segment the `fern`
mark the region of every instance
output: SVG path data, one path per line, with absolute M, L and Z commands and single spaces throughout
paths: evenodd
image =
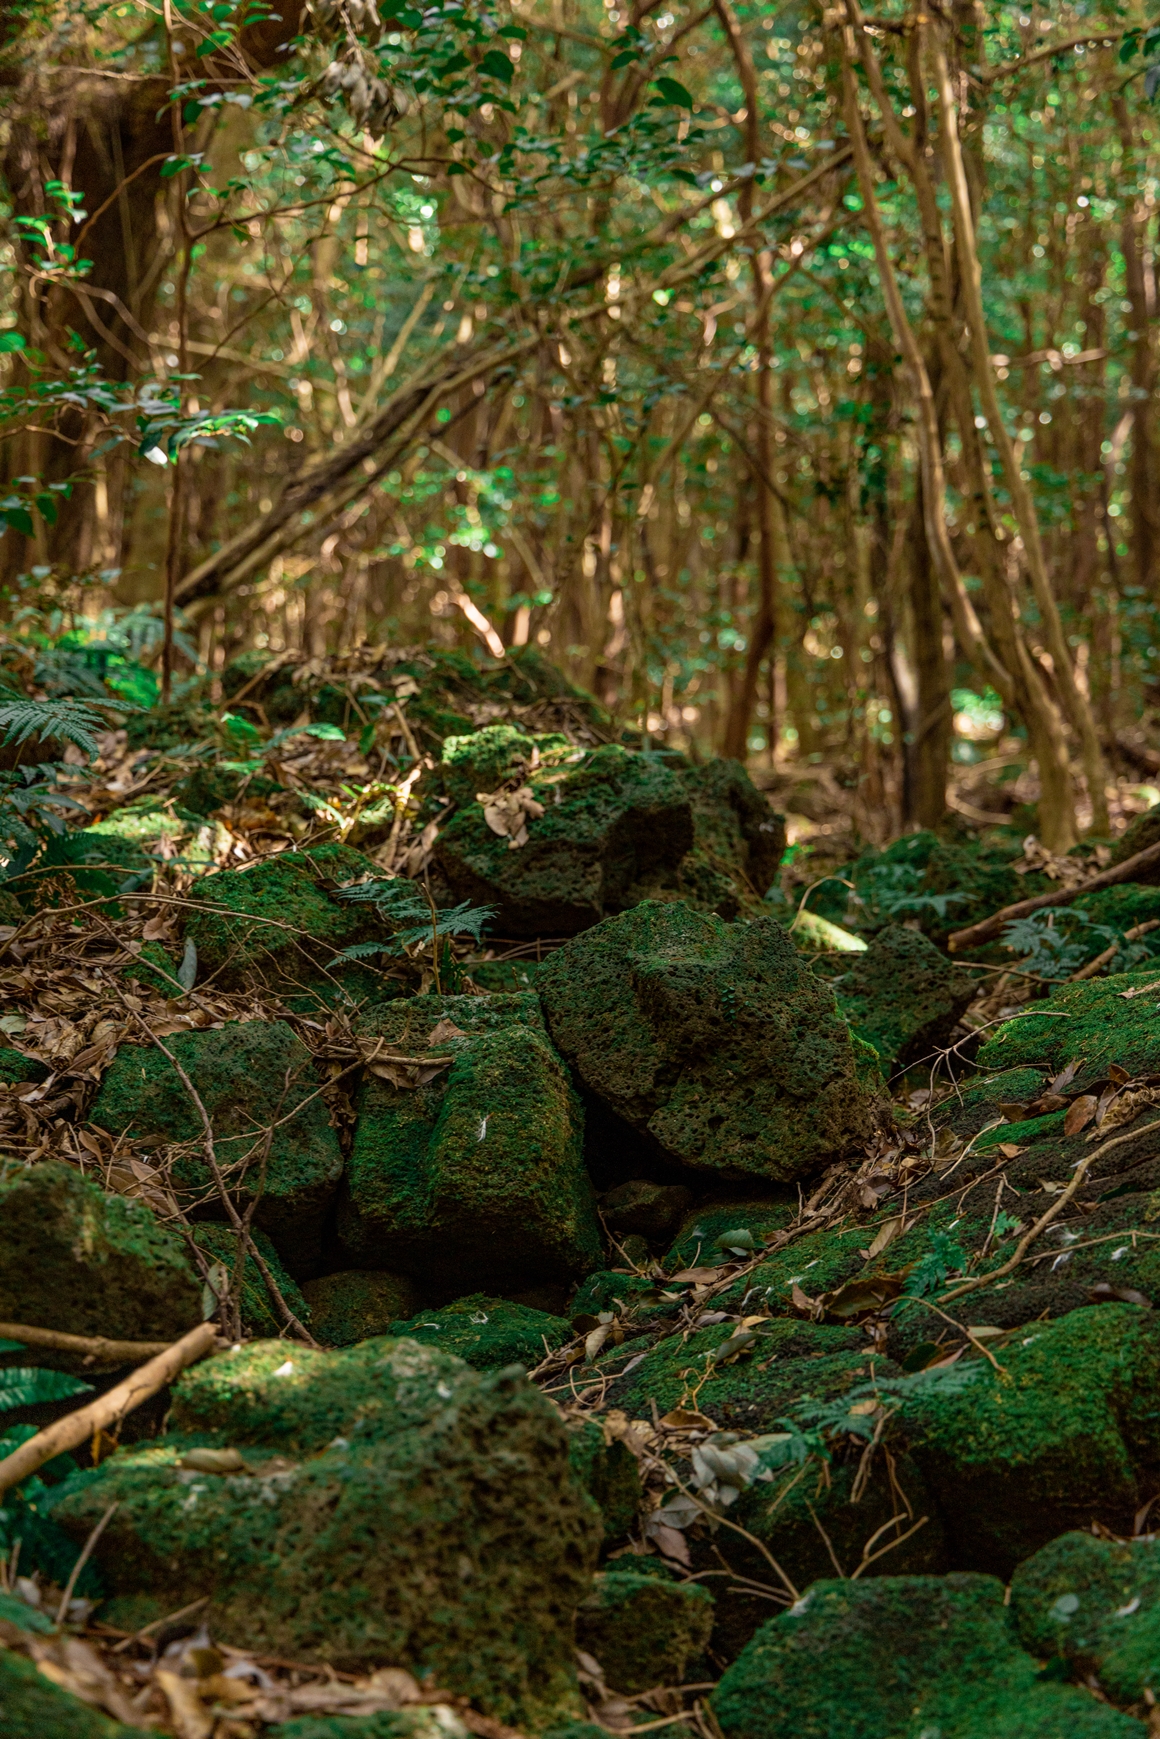
M 34 1367 L 10 1367 L 0 1370 L 0 1412 L 53 1402 L 92 1392 L 91 1386 L 63 1372 Z
M 433 912 L 426 901 L 417 896 L 413 883 L 401 878 L 367 882 L 337 890 L 340 898 L 374 903 L 380 917 L 396 931 L 389 941 L 354 944 L 336 956 L 329 965 L 366 958 L 378 953 L 397 954 L 423 944 L 431 945 L 439 937 L 468 936 L 480 945 L 484 926 L 495 916 L 495 907 L 473 907 L 466 901 L 448 910 Z
M 104 722 L 93 703 L 67 698 L 59 698 L 40 701 L 14 695 L 9 698 L 0 698 L 0 729 L 5 730 L 4 745 L 23 744 L 33 736 L 71 743 L 91 756 L 99 752 L 94 732 L 104 728 Z M 117 701 L 119 711 L 130 710 L 125 703 Z

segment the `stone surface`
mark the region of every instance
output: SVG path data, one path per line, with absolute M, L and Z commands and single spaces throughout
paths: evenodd
M 408 1277 L 381 1272 L 355 1270 L 333 1273 L 304 1283 L 303 1292 L 310 1309 L 312 1334 L 324 1345 L 343 1347 L 389 1332 L 393 1322 L 409 1317 L 415 1306 L 415 1286 Z
M 940 946 L 951 932 L 980 920 L 1003 906 L 1049 889 L 1053 885 L 1038 874 L 1017 875 L 1010 865 L 1022 854 L 1015 841 L 985 845 L 947 841 L 928 830 L 902 836 L 882 850 L 870 847 L 809 896 L 809 909 L 847 928 L 870 936 L 888 925 L 913 921 Z M 853 891 L 842 883 L 853 882 Z
M 1096 1538 L 1090 1533 L 1071 1532 L 1058 1537 L 1015 1570 L 1011 1586 L 1011 1605 L 1021 1642 L 1031 1653 L 1051 1661 L 1063 1660 L 1076 1679 L 1094 1673 L 1107 1697 L 1120 1704 L 1160 1701 L 1160 1546 L 1154 1538 L 1120 1542 Z
M 257 1261 L 248 1253 L 242 1267 L 241 1325 L 246 1336 L 274 1336 L 284 1332 L 286 1324 L 275 1303 Z M 309 1303 L 293 1278 L 284 1267 L 270 1239 L 259 1230 L 253 1230 L 251 1236 L 286 1304 L 304 1325 L 310 1325 L 313 1320 Z M 223 1266 L 232 1281 L 236 1270 L 237 1238 L 231 1226 L 202 1222 L 192 1228 L 193 1241 L 210 1264 Z
M 605 1549 L 626 1539 L 636 1522 L 642 1494 L 642 1486 L 636 1457 L 622 1440 L 607 1437 L 598 1421 L 574 1416 L 564 1418 L 569 1444 L 569 1459 L 573 1475 L 597 1505 L 603 1521 Z
M 419 997 L 370 1008 L 360 1022 L 361 1035 L 381 1037 L 396 1055 L 428 1054 L 432 1034 L 448 1022 L 456 1031 L 438 1039 L 429 1054 L 454 1058 L 425 1084 L 409 1088 L 371 1077 L 361 1090 L 357 1126 L 339 1204 L 338 1233 L 352 1266 L 406 1273 L 453 1297 L 467 1287 L 521 1292 L 538 1283 L 577 1278 L 599 1264 L 601 1243 L 592 1190 L 581 1161 L 582 1117 L 579 1101 L 545 1031 L 535 996 Z
M 601 1216 L 609 1232 L 619 1238 L 629 1234 L 638 1234 L 650 1240 L 660 1240 L 670 1236 L 689 1209 L 692 1201 L 692 1191 L 681 1185 L 659 1184 L 646 1179 L 634 1179 L 617 1186 L 602 1196 L 600 1202 Z
M 1160 842 L 1160 808 L 1155 807 L 1135 817 L 1125 832 L 1113 845 L 1110 860 L 1112 866 L 1118 865 L 1137 853 Z M 1142 883 L 1155 885 L 1160 879 L 1160 866 L 1152 865 L 1150 869 L 1145 869 L 1139 879 Z
M 1073 1060 L 1080 1064 L 1069 1086 L 1074 1093 L 1105 1077 L 1112 1063 L 1134 1076 L 1160 1072 L 1160 1027 L 1155 1018 L 1160 996 L 1160 970 L 1143 968 L 1108 978 L 1063 985 L 1044 1000 L 1001 1027 L 979 1050 L 978 1067 L 990 1074 L 1014 1068 L 1035 1067 L 1051 1078 Z M 1156 995 L 1133 994 L 1156 984 Z
M 879 1110 L 879 1082 L 873 1054 L 851 1036 L 829 990 L 800 958 L 787 934 L 770 917 L 732 925 L 684 906 L 649 901 L 559 948 L 543 968 L 537 982 L 553 1040 L 589 1091 L 675 1163 L 728 1177 L 790 1180 L 807 1174 L 870 1136 Z
M 688 1678 L 687 1668 L 703 1653 L 713 1627 L 714 1601 L 708 1589 L 697 1583 L 678 1583 L 621 1567 L 597 1576 L 593 1591 L 578 1607 L 576 1626 L 577 1644 L 599 1662 L 609 1688 L 631 1696 L 656 1687 L 678 1685 Z
M 214 1128 L 217 1161 L 236 1200 L 243 1204 L 261 1192 L 254 1223 L 268 1235 L 295 1276 L 309 1274 L 320 1258 L 324 1219 L 342 1172 L 342 1158 L 336 1132 L 331 1128 L 309 1052 L 287 1024 L 279 1022 L 228 1023 L 222 1029 L 173 1034 L 165 1043 L 194 1084 Z M 155 1048 L 124 1044 L 105 1075 L 89 1115 L 91 1123 L 117 1136 L 127 1133 L 144 1152 L 175 1142 L 192 1144 L 173 1166 L 173 1183 L 206 1217 L 224 1218 L 201 1144 L 201 1117 L 167 1057 Z M 261 1131 L 276 1124 L 267 1157 Z
M 856 1035 L 875 1048 L 884 1074 L 888 1075 L 920 1061 L 935 1061 L 932 1052 L 946 1041 L 975 992 L 973 977 L 954 966 L 921 932 L 890 924 L 876 935 L 865 953 L 849 956 L 840 977 L 829 979 L 841 1009 Z
M 45 1065 L 36 1059 L 28 1056 L 8 1045 L 1 1045 L 0 1050 L 0 1081 L 7 1085 L 30 1082 L 38 1083 L 47 1079 L 49 1071 Z
M 610 744 L 583 755 L 579 765 L 529 773 L 526 782 L 544 813 L 527 821 L 528 842 L 517 848 L 490 828 L 479 803 L 463 805 L 439 834 L 435 858 L 457 897 L 498 908 L 494 928 L 500 935 L 571 935 L 632 903 L 637 883 L 664 867 L 675 870 L 693 843 L 693 809 L 679 776 L 659 758 Z
M 1100 1703 L 1083 1690 L 1042 1679 L 1038 1662 L 1018 1645 L 1000 1581 L 985 1576 L 953 1575 L 945 1577 L 885 1576 L 863 1581 L 818 1581 L 794 1608 L 768 1621 L 723 1677 L 712 1698 L 712 1710 L 726 1739 L 900 1739 L 1058 1739 L 1145 1739 L 1145 1724 Z
M 478 1370 L 500 1369 L 517 1364 L 531 1370 L 572 1334 L 569 1322 L 545 1312 L 481 1293 L 462 1298 L 439 1310 L 419 1312 L 408 1321 L 395 1321 L 390 1331 L 457 1357 Z
M 320 1353 L 281 1341 L 255 1342 L 194 1367 L 174 1386 L 169 1435 L 117 1455 L 59 1487 L 52 1514 L 79 1542 L 115 1499 L 119 1504 L 95 1553 L 113 1597 L 148 1592 L 170 1611 L 209 1593 L 206 1622 L 235 1646 L 355 1670 L 397 1664 L 473 1699 L 499 1719 L 539 1726 L 573 1709 L 572 1611 L 588 1589 L 600 1532 L 598 1513 L 570 1475 L 566 1434 L 552 1407 L 515 1372 L 478 1374 L 457 1360 L 404 1340 L 380 1338 L 345 1351 Z M 195 1443 L 241 1450 L 248 1471 L 228 1476 L 198 1474 L 179 1467 L 182 1452 Z
M 179 1234 L 159 1224 L 144 1203 L 104 1193 L 72 1167 L 59 1161 L 46 1161 L 27 1169 L 9 1161 L 0 1183 L 0 1319 L 76 1333 L 130 1339 L 168 1340 L 178 1338 L 202 1319 L 201 1287 Z
M 363 940 L 384 938 L 387 933 L 369 902 L 345 901 L 334 896 L 338 887 L 381 875 L 371 860 L 349 847 L 331 844 L 285 853 L 243 871 L 227 871 L 199 881 L 195 897 L 205 903 L 188 912 L 184 935 L 198 947 L 199 980 L 211 974 L 224 989 L 240 988 L 251 978 L 284 995 L 331 990 L 345 977 L 358 980 L 358 968 L 332 969 L 328 963 L 344 948 Z M 364 971 L 366 992 L 376 981 Z

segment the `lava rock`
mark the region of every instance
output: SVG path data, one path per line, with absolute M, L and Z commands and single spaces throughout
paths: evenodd
M 342 1271 L 307 1281 L 302 1290 L 309 1308 L 312 1332 L 324 1345 L 345 1347 L 388 1332 L 393 1322 L 410 1315 L 415 1306 L 415 1286 L 409 1278 L 384 1272 Z
M 598 1576 L 592 1593 L 579 1605 L 576 1628 L 578 1645 L 598 1661 L 609 1688 L 631 1696 L 657 1687 L 678 1685 L 685 1680 L 687 1666 L 705 1651 L 713 1626 L 714 1602 L 709 1590 L 697 1583 L 676 1583 L 659 1576 L 617 1567 Z
M 602 1217 L 609 1232 L 617 1238 L 636 1233 L 652 1241 L 669 1237 L 692 1203 L 692 1192 L 683 1185 L 661 1184 L 645 1179 L 632 1179 L 610 1190 L 601 1198 L 600 1207 Z
M 851 1034 L 828 989 L 801 959 L 787 933 L 768 916 L 732 925 L 679 904 L 649 901 L 566 943 L 544 966 L 537 983 L 553 1040 L 589 1091 L 672 1162 L 725 1177 L 789 1181 L 807 1174 L 870 1136 L 881 1112 L 880 1085 L 874 1054 Z
M 1139 1703 L 1160 1698 L 1160 1545 L 1154 1537 L 1125 1541 L 1096 1538 L 1088 1531 L 1061 1535 L 1016 1569 L 1011 1581 L 1011 1605 L 1021 1642 L 1031 1653 L 1051 1661 L 1062 1660 L 1077 1678 L 1094 1671 L 1106 1695 L 1115 1703 Z
M 247 1335 L 259 1337 L 273 1336 L 284 1332 L 287 1326 L 254 1255 L 247 1252 L 242 1269 L 240 1308 L 241 1326 Z M 215 1284 L 210 1288 L 219 1295 L 223 1278 L 233 1283 L 236 1270 L 237 1236 L 231 1226 L 203 1222 L 195 1225 L 191 1233 L 194 1244 L 209 1264 L 209 1272 Z M 312 1323 L 312 1314 L 308 1301 L 282 1263 L 270 1239 L 261 1230 L 251 1229 L 250 1238 L 287 1306 L 304 1326 Z
M 840 1008 L 856 1034 L 876 1050 L 885 1075 L 903 1069 L 924 1058 L 946 1040 L 974 995 L 975 985 L 971 976 L 954 966 L 921 932 L 892 924 L 877 934 L 864 954 L 850 956 L 850 965 L 840 978 L 830 980 Z
M 456 1356 L 478 1370 L 502 1369 L 517 1363 L 529 1369 L 539 1364 L 546 1355 L 571 1337 L 569 1322 L 542 1311 L 483 1293 L 466 1296 L 437 1311 L 422 1311 L 407 1321 L 394 1322 L 391 1332 Z

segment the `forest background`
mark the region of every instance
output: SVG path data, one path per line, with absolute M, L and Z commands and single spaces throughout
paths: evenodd
M 0 5 L 6 241 L 0 254 L 0 345 L 9 368 L 0 406 L 0 571 L 8 636 L 30 649 L 42 694 L 73 694 L 86 667 L 140 703 L 207 681 L 247 650 L 319 660 L 366 642 L 443 642 L 490 658 L 535 645 L 650 742 L 747 758 L 756 774 L 845 789 L 857 832 L 873 842 L 947 815 L 1033 827 L 1056 853 L 1157 798 L 1148 728 L 1160 704 L 1160 437 L 1155 418 L 1160 28 L 1137 6 L 892 5 L 870 18 L 854 0 L 830 7 L 662 0 L 173 0 L 115 3 Z

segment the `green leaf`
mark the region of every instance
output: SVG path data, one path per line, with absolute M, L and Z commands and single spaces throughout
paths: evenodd
M 514 76 L 514 66 L 508 57 L 498 50 L 489 50 L 480 61 L 478 69 L 481 74 L 497 79 L 509 86 Z
M 93 1392 L 91 1386 L 63 1372 L 31 1367 L 12 1367 L 0 1371 L 0 1411 L 39 1405 Z
M 34 531 L 33 521 L 28 509 L 22 506 L 0 507 L 0 513 L 9 528 L 17 531 L 26 536 L 32 536 Z
M 26 346 L 26 341 L 21 333 L 13 330 L 0 332 L 0 353 L 10 353 L 24 350 Z
M 694 100 L 685 86 L 678 81 L 663 75 L 654 81 L 654 86 L 667 103 L 692 110 L 694 106 Z

